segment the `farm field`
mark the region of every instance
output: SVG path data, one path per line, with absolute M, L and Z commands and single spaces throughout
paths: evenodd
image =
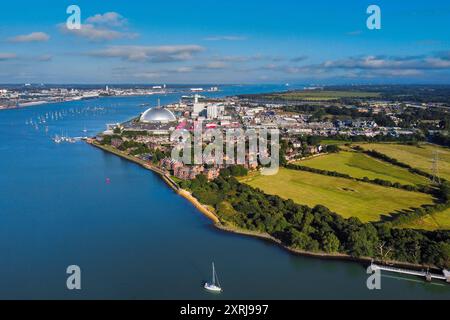
M 381 143 L 375 144 L 357 144 L 367 150 L 375 150 L 399 161 L 407 164 L 415 168 L 420 169 L 426 172 L 432 173 L 432 167 L 433 151 L 437 150 L 439 157 L 439 175 L 443 178 L 450 180 L 450 149 L 429 144 L 423 144 L 419 146 L 413 146 L 397 144 Z
M 286 199 L 291 199 L 297 203 L 312 206 L 321 204 L 346 218 L 353 217 L 357 217 L 364 222 L 380 220 L 381 216 L 394 212 L 413 207 L 419 207 L 424 204 L 432 204 L 433 200 L 431 196 L 425 194 L 384 187 L 372 184 L 354 181 L 347 179 L 326 176 L 302 171 L 292 170 L 281 168 L 279 172 L 276 176 L 264 176 L 257 174 L 252 174 L 246 177 L 240 179 L 240 181 L 253 187 L 258 188 L 269 194 L 274 194 Z
M 428 215 L 420 219 L 410 223 L 401 225 L 400 228 L 408 228 L 421 229 L 430 231 L 439 230 L 450 230 L 450 209 L 430 215 Z
M 359 152 L 347 151 L 342 151 L 338 153 L 325 155 L 310 159 L 297 162 L 297 164 L 317 169 L 332 171 L 347 174 L 353 177 L 358 178 L 380 179 L 390 181 L 394 183 L 396 182 L 407 185 L 429 184 L 429 181 L 424 177 L 412 173 L 407 170 L 383 161 L 381 161 Z

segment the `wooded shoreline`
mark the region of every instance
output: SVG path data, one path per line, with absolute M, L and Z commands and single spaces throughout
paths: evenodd
M 178 194 L 186 199 L 193 205 L 205 216 L 213 222 L 215 227 L 219 230 L 240 235 L 253 237 L 265 240 L 277 245 L 293 254 L 327 260 L 340 260 L 344 261 L 357 262 L 367 267 L 371 262 L 375 262 L 392 266 L 404 268 L 409 268 L 420 271 L 426 269 L 428 266 L 392 260 L 386 261 L 379 261 L 369 257 L 354 257 L 350 255 L 341 253 L 310 252 L 289 247 L 285 245 L 279 240 L 266 233 L 261 233 L 243 229 L 237 227 L 224 224 L 216 214 L 204 205 L 188 191 L 180 188 L 177 185 L 171 178 L 160 169 L 142 160 L 124 153 L 119 150 L 104 146 L 92 139 L 88 139 L 87 143 L 104 151 L 111 153 L 140 165 L 146 169 L 153 171 L 157 174 Z M 441 272 L 440 268 L 433 270 Z

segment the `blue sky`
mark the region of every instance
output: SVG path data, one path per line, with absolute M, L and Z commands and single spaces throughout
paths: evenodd
M 66 1 L 43 0 L 39 1 L 4 1 L 0 10 L 0 83 L 262 83 L 300 83 L 317 84 L 350 83 L 450 83 L 450 2 L 442 0 L 380 1 L 353 0 L 349 1 L 267 1 L 241 0 L 213 1 L 138 1 L 110 0 Z M 66 8 L 74 3 L 81 8 L 82 29 L 77 32 L 65 29 Z M 366 9 L 371 3 L 381 7 L 382 19 L 382 30 L 368 30 Z

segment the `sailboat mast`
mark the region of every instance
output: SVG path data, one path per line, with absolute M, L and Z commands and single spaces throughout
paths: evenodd
M 212 279 L 214 286 L 215 284 L 215 267 L 213 262 L 212 265 L 213 272 L 212 276 L 213 274 Z

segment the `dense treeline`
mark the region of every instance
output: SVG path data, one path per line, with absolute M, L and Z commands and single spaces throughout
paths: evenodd
M 429 215 L 444 211 L 450 207 L 449 203 L 439 203 L 435 205 L 426 205 L 420 208 L 415 208 L 411 210 L 405 210 L 404 212 L 393 214 L 392 215 L 391 223 L 395 226 L 405 226 Z
M 224 174 L 212 182 L 208 182 L 204 176 L 199 176 L 195 180 L 185 183 L 184 187 L 190 189 L 199 201 L 210 206 L 214 207 L 221 220 L 225 223 L 249 230 L 266 233 L 280 240 L 284 245 L 297 249 L 313 252 L 342 253 L 357 257 L 371 257 L 379 259 L 388 259 L 406 262 L 442 267 L 450 267 L 450 231 L 442 231 L 430 232 L 407 229 L 394 229 L 392 223 L 363 223 L 357 218 L 344 219 L 323 206 L 310 207 L 296 204 L 291 200 L 284 200 L 277 196 L 268 195 L 259 190 L 238 182 L 235 178 Z M 381 247 L 390 248 L 388 256 L 381 256 L 382 252 Z
M 426 136 L 419 134 L 414 134 L 412 135 L 401 135 L 397 136 L 389 135 L 379 135 L 372 137 L 365 136 L 361 135 L 356 136 L 340 135 L 329 136 L 325 138 L 321 137 L 322 140 L 327 139 L 336 140 L 350 143 L 365 142 L 371 143 L 386 142 L 393 142 L 411 144 L 416 144 L 422 142 L 426 140 Z
M 372 180 L 367 177 L 361 178 L 356 178 L 346 174 L 335 171 L 331 171 L 309 167 L 296 164 L 287 164 L 286 168 L 294 170 L 299 170 L 313 173 L 335 177 L 343 178 L 362 182 L 374 184 L 386 187 L 389 187 L 401 189 L 409 191 L 421 192 L 431 194 L 435 194 L 435 189 L 424 185 L 419 186 L 409 185 L 404 185 L 397 182 L 393 182 L 377 178 Z
M 294 170 L 299 170 L 336 177 L 380 185 L 386 187 L 392 187 L 412 191 L 421 192 L 433 195 L 435 198 L 435 204 L 431 205 L 424 205 L 419 208 L 413 208 L 397 213 L 392 213 L 383 219 L 390 221 L 394 225 L 398 226 L 402 225 L 406 225 L 424 217 L 428 215 L 443 211 L 450 207 L 450 184 L 445 180 L 437 187 L 433 187 L 425 185 L 416 186 L 408 185 L 403 185 L 380 179 L 371 180 L 365 176 L 363 179 L 351 177 L 350 175 L 337 172 L 324 170 L 294 164 L 290 164 L 285 167 Z M 427 174 L 388 157 L 383 154 L 377 153 L 378 158 L 403 167 L 408 169 L 417 174 L 417 171 L 427 175 Z M 359 147 L 355 147 L 354 149 L 365 151 Z
M 393 225 L 406 225 L 424 217 L 436 213 L 441 212 L 449 208 L 450 208 L 450 184 L 445 180 L 438 188 L 435 193 L 435 195 L 437 198 L 435 205 L 425 205 L 420 208 L 416 208 L 408 210 L 404 210 L 403 212 L 392 214 L 390 215 L 392 216 L 391 221 Z
M 128 150 L 131 155 L 135 156 L 147 154 L 150 154 L 152 162 L 155 164 L 159 163 L 162 159 L 166 158 L 169 154 L 162 151 L 158 149 L 154 149 L 150 148 L 144 143 L 138 142 L 131 140 L 123 140 L 121 135 L 113 134 L 115 135 L 106 135 L 102 136 L 102 140 L 100 143 L 103 145 L 111 145 L 113 140 L 117 140 L 121 141 L 121 145 L 116 148 L 121 151 Z
M 357 103 L 362 100 L 372 100 L 377 99 L 393 101 L 405 101 L 419 103 L 427 103 L 431 102 L 438 103 L 442 103 L 445 105 L 450 106 L 450 85 L 366 85 L 350 86 L 343 85 L 339 86 L 328 86 L 323 89 L 327 91 L 366 92 L 376 93 L 380 95 L 379 97 L 373 98 L 352 97 L 335 99 L 342 103 Z M 240 95 L 239 97 L 243 98 L 254 99 L 269 98 L 277 93 L 272 94 L 256 94 Z M 277 94 L 281 94 L 284 92 L 280 92 Z
M 359 146 L 355 146 L 353 149 L 358 151 L 363 152 L 368 155 L 373 157 L 403 168 L 407 169 L 412 173 L 420 175 L 425 177 L 429 179 L 433 179 L 433 175 L 419 169 L 411 167 L 410 165 L 401 162 L 382 153 L 378 152 L 374 150 L 366 150 Z
M 311 121 L 323 120 L 327 116 L 332 116 L 336 118 L 345 118 L 352 119 L 367 118 L 371 118 L 372 114 L 368 112 L 362 112 L 355 108 L 343 107 L 342 106 L 330 105 L 325 106 L 319 105 L 294 105 L 290 106 L 283 106 L 283 110 L 287 112 L 306 113 L 312 113 Z
M 431 136 L 427 132 L 432 131 L 433 132 L 437 130 L 450 130 L 450 108 L 409 108 L 405 107 L 401 113 L 397 115 L 400 120 L 398 126 L 405 128 L 417 128 L 422 130 L 425 134 Z
M 430 142 L 438 144 L 443 146 L 450 147 L 450 131 L 448 131 L 447 134 L 444 134 L 440 133 L 435 135 L 431 135 L 429 139 L 430 139 Z
M 125 130 L 121 132 L 122 137 L 133 138 L 135 138 L 141 136 L 148 136 L 148 132 L 146 131 L 137 131 Z
M 397 213 L 392 213 L 383 219 L 390 221 L 394 225 L 398 226 L 402 225 L 406 225 L 424 217 L 428 215 L 443 211 L 450 207 L 450 183 L 443 179 L 442 183 L 438 187 L 425 185 L 414 186 L 410 185 L 403 185 L 380 179 L 371 180 L 367 177 L 361 178 L 354 178 L 349 175 L 334 171 L 330 171 L 293 164 L 290 164 L 285 167 L 294 170 L 299 170 L 336 177 L 380 185 L 386 187 L 392 187 L 412 191 L 421 192 L 433 195 L 435 198 L 435 204 L 431 205 L 424 205 L 419 208 L 413 208 Z M 366 150 L 359 146 L 354 146 L 353 149 L 359 152 L 363 152 L 368 155 L 401 167 L 407 169 L 412 173 L 421 175 L 431 179 L 433 176 L 428 173 L 412 167 L 395 159 L 391 158 L 384 154 L 373 150 Z
M 228 176 L 239 177 L 246 176 L 248 173 L 248 169 L 241 165 L 236 165 L 232 166 L 222 169 L 220 174 L 223 176 L 227 177 Z
M 421 103 L 438 102 L 445 103 L 450 106 L 450 85 L 360 85 L 358 86 L 332 86 L 326 87 L 327 90 L 340 91 L 352 91 L 373 92 L 380 93 L 382 98 L 388 100 L 395 101 L 397 100 Z
M 112 140 L 115 139 L 120 139 L 121 141 L 121 137 L 122 136 L 114 134 L 116 135 L 105 135 L 100 138 L 102 138 L 100 142 L 103 145 L 111 145 Z
M 380 113 L 374 114 L 371 112 L 364 112 L 352 107 L 339 106 L 335 105 L 328 105 L 324 106 L 318 105 L 294 105 L 290 106 L 283 106 L 283 110 L 287 112 L 306 113 L 311 113 L 312 115 L 308 121 L 321 121 L 326 118 L 339 119 L 357 119 L 374 120 L 379 126 L 390 127 L 396 126 L 395 122 L 388 116 L 384 113 Z

